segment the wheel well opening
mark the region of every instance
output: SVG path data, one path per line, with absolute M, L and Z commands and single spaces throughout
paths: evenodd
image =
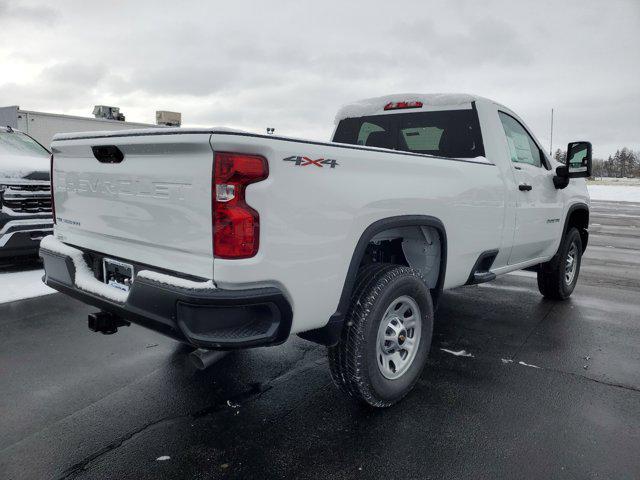
M 430 289 L 434 308 L 436 308 L 443 288 L 446 269 L 447 253 L 447 240 L 446 231 L 442 222 L 434 217 L 413 215 L 411 216 L 393 217 L 379 220 L 368 227 L 362 235 L 353 254 L 336 311 L 325 326 L 317 329 L 299 333 L 300 337 L 325 345 L 335 345 L 339 340 L 344 324 L 345 315 L 351 301 L 358 270 L 369 263 L 383 262 L 409 266 L 421 272 L 425 278 L 425 282 Z
M 588 240 L 588 233 L 589 213 L 587 209 L 579 208 L 571 212 L 568 222 L 567 226 L 567 230 L 572 227 L 577 228 L 579 232 L 581 237 L 583 253 L 586 249 Z
M 427 226 L 409 226 L 388 229 L 378 233 L 369 241 L 360 264 L 360 268 L 370 263 L 390 263 L 408 266 L 422 273 L 427 285 L 431 290 L 435 302 L 439 294 L 443 277 L 440 272 L 444 267 L 442 261 L 444 255 L 441 234 L 435 227 Z

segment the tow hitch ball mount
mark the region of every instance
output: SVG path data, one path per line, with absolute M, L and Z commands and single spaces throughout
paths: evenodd
M 88 328 L 92 331 L 101 333 L 105 335 L 115 334 L 118 330 L 118 327 L 129 326 L 130 322 L 108 312 L 100 311 L 88 315 Z

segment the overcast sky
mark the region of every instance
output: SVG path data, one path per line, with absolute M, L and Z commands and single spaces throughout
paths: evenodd
M 640 0 L 564 1 L 345 1 L 234 1 L 230 2 L 86 1 L 25 2 L 0 0 L 0 106 L 17 105 L 25 109 L 90 116 L 94 104 L 119 105 L 127 120 L 154 123 L 156 109 L 180 111 L 186 126 L 228 126 L 263 132 L 266 126 L 276 127 L 276 133 L 325 140 L 332 133 L 334 113 L 340 105 L 356 99 L 405 92 L 463 92 L 484 95 L 510 107 L 522 116 L 543 144 L 548 146 L 550 109 L 555 107 L 554 149 L 572 140 L 592 140 L 595 156 L 604 157 L 623 146 L 640 149 Z

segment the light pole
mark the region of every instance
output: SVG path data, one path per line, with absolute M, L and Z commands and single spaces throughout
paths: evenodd
M 551 158 L 552 156 L 553 134 L 553 126 L 554 114 L 554 110 L 552 107 L 551 112 L 551 126 L 550 145 L 550 149 L 549 154 Z

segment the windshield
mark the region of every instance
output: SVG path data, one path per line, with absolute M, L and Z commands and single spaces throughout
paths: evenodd
M 5 154 L 28 156 L 35 156 L 48 157 L 49 153 L 43 146 L 24 133 L 15 131 L 11 132 L 0 130 L 0 155 Z
M 485 155 L 478 118 L 475 109 L 453 110 L 410 113 L 401 113 L 344 119 L 338 124 L 333 142 L 392 149 L 452 158 L 472 158 Z

